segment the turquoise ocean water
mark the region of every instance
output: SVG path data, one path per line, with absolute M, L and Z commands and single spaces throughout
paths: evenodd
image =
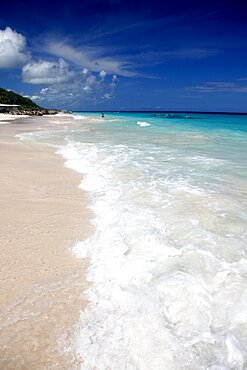
M 49 120 L 57 123 L 56 130 L 51 128 L 34 132 L 31 138 L 56 144 L 56 152 L 64 156 L 66 165 L 84 175 L 80 187 L 89 192 L 91 208 L 94 212 L 95 233 L 86 240 L 73 245 L 73 252 L 79 257 L 89 257 L 91 262 L 87 278 L 93 283 L 85 294 L 89 301 L 87 309 L 82 312 L 74 349 L 83 359 L 81 368 L 87 370 L 133 370 L 211 369 L 215 370 L 247 368 L 247 269 L 246 252 L 247 230 L 247 115 L 139 113 L 107 113 L 103 119 L 99 113 L 77 113 L 61 116 L 62 126 L 54 117 Z M 23 139 L 31 137 L 24 134 Z

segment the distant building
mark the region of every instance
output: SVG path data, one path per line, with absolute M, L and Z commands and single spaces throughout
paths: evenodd
M 20 105 L 18 105 L 4 104 L 2 104 L 0 103 L 0 107 L 16 107 Z
M 1 104 L 0 102 L 0 113 L 8 113 L 6 114 L 11 113 L 9 114 L 13 113 L 15 108 L 19 106 L 20 105 L 5 104 Z

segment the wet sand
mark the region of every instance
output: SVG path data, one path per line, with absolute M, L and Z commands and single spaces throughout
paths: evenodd
M 76 259 L 71 253 L 70 249 L 77 240 L 82 240 L 94 231 L 89 221 L 92 216 L 87 208 L 88 204 L 87 194 L 77 188 L 80 181 L 79 175 L 63 166 L 63 160 L 48 147 L 19 141 L 15 136 L 16 132 L 31 130 L 36 126 L 33 119 L 29 129 L 28 124 L 21 125 L 12 123 L 0 126 L 0 240 L 1 253 L 0 274 L 0 369 L 79 369 L 76 357 L 71 354 L 69 350 L 80 312 L 87 303 L 80 295 L 87 286 L 85 275 L 88 261 Z

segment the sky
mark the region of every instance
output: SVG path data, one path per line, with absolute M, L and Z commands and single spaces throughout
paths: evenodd
M 170 110 L 247 112 L 247 0 L 196 0 L 77 0 L 63 1 L 54 0 L 10 1 L 0 0 L 0 86 L 29 97 L 42 107 L 75 110 Z

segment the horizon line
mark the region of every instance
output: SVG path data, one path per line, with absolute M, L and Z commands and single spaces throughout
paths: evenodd
M 110 113 L 184 113 L 203 114 L 219 114 L 238 115 L 247 115 L 247 112 L 236 112 L 216 111 L 196 111 L 190 110 L 192 111 L 184 110 L 126 110 L 128 109 L 122 110 L 118 110 L 114 109 L 116 110 L 70 110 L 68 111 L 77 112 L 88 112 L 99 113 L 103 112 Z

